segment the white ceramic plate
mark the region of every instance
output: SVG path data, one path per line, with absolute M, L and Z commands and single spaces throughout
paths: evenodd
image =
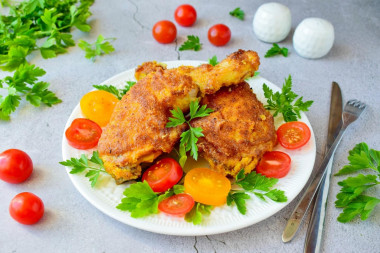
M 312 133 L 311 138 L 307 145 L 297 150 L 286 150 L 279 145 L 275 149 L 288 153 L 292 159 L 291 169 L 287 176 L 279 180 L 276 188 L 283 190 L 288 198 L 288 201 L 284 203 L 278 203 L 269 199 L 265 202 L 252 195 L 251 199 L 247 201 L 247 211 L 246 215 L 240 214 L 235 206 L 230 207 L 226 205 L 214 208 L 209 216 L 204 217 L 201 225 L 194 225 L 185 221 L 183 218 L 177 218 L 168 216 L 162 213 L 139 219 L 132 218 L 128 212 L 122 212 L 116 208 L 123 196 L 123 191 L 129 184 L 116 185 L 111 176 L 105 175 L 101 175 L 95 188 L 91 188 L 90 183 L 84 174 L 69 174 L 70 169 L 68 167 L 67 172 L 74 185 L 83 196 L 88 201 L 102 212 L 119 221 L 131 226 L 156 233 L 187 236 L 206 235 L 228 232 L 246 227 L 261 221 L 273 215 L 283 208 L 295 198 L 300 192 L 310 177 L 313 167 L 316 155 L 315 137 L 310 124 L 306 116 L 302 113 L 301 121 L 305 122 L 310 128 Z M 279 88 L 262 77 L 258 76 L 247 80 L 260 101 L 265 102 L 261 84 L 265 83 L 276 92 Z M 134 80 L 134 69 L 130 69 L 107 80 L 102 84 L 111 84 L 117 87 L 123 87 L 126 81 L 130 81 Z M 63 159 L 66 160 L 72 157 L 78 157 L 84 153 L 89 155 L 94 150 L 81 151 L 69 146 L 63 133 L 62 147 Z M 169 68 L 177 67 L 181 65 L 188 65 L 197 66 L 205 62 L 197 61 L 172 61 L 166 62 Z M 78 103 L 66 124 L 66 130 L 75 118 L 83 117 Z M 277 117 L 275 121 L 276 128 L 283 123 L 282 118 Z

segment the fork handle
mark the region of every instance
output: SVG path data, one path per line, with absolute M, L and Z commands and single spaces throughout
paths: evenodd
M 313 177 L 312 181 L 308 185 L 305 192 L 298 203 L 288 221 L 283 233 L 282 238 L 283 242 L 288 242 L 292 240 L 298 229 L 306 213 L 309 208 L 312 201 L 323 178 L 326 173 L 326 169 L 328 164 L 330 160 L 341 140 L 347 127 L 344 125 L 339 132 L 335 140 L 328 151 L 321 164 L 317 171 L 317 174 Z

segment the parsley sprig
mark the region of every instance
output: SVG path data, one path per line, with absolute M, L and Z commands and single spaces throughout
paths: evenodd
M 187 41 L 186 41 L 180 46 L 179 51 L 190 50 L 199 51 L 201 49 L 202 45 L 202 42 L 201 44 L 198 36 L 190 35 L 188 36 L 187 37 Z
M 83 50 L 84 50 L 86 54 L 85 55 L 86 58 L 91 60 L 94 62 L 96 58 L 96 56 L 100 56 L 105 54 L 109 54 L 115 50 L 111 43 L 109 42 L 115 40 L 115 38 L 104 38 L 104 36 L 100 34 L 95 42 L 91 44 L 83 40 L 79 40 L 78 46 Z
M 115 95 L 120 101 L 124 95 L 129 91 L 132 86 L 136 84 L 136 82 L 134 81 L 126 81 L 126 84 L 123 89 L 119 89 L 112 85 L 93 85 L 93 87 L 99 90 L 103 90 Z
M 196 118 L 204 117 L 209 115 L 213 111 L 211 108 L 207 108 L 207 104 L 200 107 L 198 101 L 192 101 L 190 104 L 190 108 L 189 119 L 187 120 L 184 115 L 181 109 L 177 108 L 170 111 L 174 117 L 169 117 L 169 121 L 166 125 L 167 128 L 174 127 L 187 123 L 190 129 L 181 134 L 180 147 L 180 154 L 182 161 L 185 160 L 181 166 L 185 163 L 186 159 L 186 152 L 190 150 L 190 154 L 196 161 L 198 157 L 198 149 L 196 144 L 198 140 L 198 138 L 204 136 L 202 132 L 202 128 L 198 127 L 193 127 L 190 125 L 190 121 Z
M 203 216 L 207 216 L 211 214 L 211 210 L 214 208 L 210 205 L 207 205 L 203 204 L 196 202 L 198 203 L 195 203 L 191 211 L 189 212 L 185 215 L 185 220 L 194 224 L 194 225 L 198 225 L 202 223 L 203 217 Z
M 38 81 L 38 78 L 43 76 L 47 73 L 42 69 L 33 65 L 29 65 L 27 62 L 18 67 L 18 69 L 14 72 L 13 76 L 8 76 L 0 80 L 0 89 L 5 89 L 8 94 L 4 96 L 0 95 L 0 120 L 9 120 L 12 112 L 14 112 L 19 105 L 22 98 L 23 97 L 33 105 L 39 107 L 42 103 L 49 107 L 53 105 L 61 102 L 52 91 L 48 90 L 49 83 L 42 81 Z
M 345 223 L 350 221 L 360 214 L 362 220 L 366 220 L 374 209 L 380 202 L 380 198 L 364 195 L 363 192 L 370 188 L 380 184 L 380 151 L 369 148 L 367 144 L 363 142 L 356 145 L 349 153 L 348 159 L 350 164 L 343 167 L 336 175 L 343 175 L 365 169 L 372 169 L 379 175 L 367 175 L 359 174 L 355 177 L 349 177 L 342 181 L 338 182 L 338 185 L 343 186 L 337 195 L 337 199 L 335 203 L 336 207 L 343 208 L 343 212 L 338 216 L 337 220 L 340 222 Z
M 98 151 L 94 151 L 91 158 L 89 160 L 83 153 L 79 159 L 75 158 L 72 158 L 68 160 L 60 162 L 60 164 L 64 166 L 70 167 L 72 168 L 70 172 L 70 174 L 75 174 L 80 173 L 86 170 L 88 170 L 86 174 L 85 173 L 85 177 L 88 177 L 92 187 L 94 187 L 96 184 L 99 177 L 100 173 L 107 173 L 104 166 L 103 162 L 99 156 L 99 155 Z
M 213 57 L 209 59 L 209 64 L 213 66 L 215 66 L 219 63 L 215 54 Z
M 123 194 L 125 198 L 122 198 L 121 202 L 116 208 L 123 211 L 127 211 L 131 213 L 131 217 L 136 218 L 144 217 L 149 215 L 158 213 L 158 204 L 163 200 L 175 194 L 183 193 L 184 187 L 181 185 L 176 185 L 171 189 L 161 194 L 154 192 L 146 181 L 131 184 L 128 188 L 125 189 Z
M 227 197 L 227 205 L 231 205 L 235 203 L 240 213 L 246 214 L 246 200 L 250 199 L 250 195 L 245 192 L 251 192 L 262 200 L 266 202 L 266 197 L 276 202 L 286 202 L 287 198 L 285 195 L 284 191 L 276 189 L 272 189 L 277 182 L 278 182 L 278 178 L 269 178 L 260 174 L 258 174 L 254 171 L 248 174 L 244 174 L 244 168 L 236 175 L 236 180 L 235 184 L 241 187 L 243 190 L 231 190 Z
M 229 13 L 230 15 L 235 17 L 241 20 L 245 20 L 244 19 L 245 14 L 243 10 L 240 9 L 240 7 L 237 7 L 237 8 L 230 12 Z
M 272 57 L 278 55 L 283 55 L 285 57 L 289 56 L 288 55 L 288 49 L 284 47 L 280 48 L 279 44 L 273 43 L 273 47 L 269 49 L 266 53 L 264 57 L 269 58 L 267 57 Z
M 303 97 L 299 97 L 294 103 L 294 100 L 299 96 L 291 90 L 292 86 L 292 80 L 290 75 L 289 75 L 282 87 L 282 92 L 273 92 L 264 82 L 263 87 L 264 95 L 267 100 L 267 105 L 263 106 L 268 110 L 273 110 L 274 112 L 273 116 L 277 116 L 280 112 L 282 114 L 285 121 L 287 122 L 291 121 L 295 121 L 301 117 L 300 112 L 303 111 L 308 111 L 308 109 L 313 103 L 313 101 L 309 101 L 303 102 Z

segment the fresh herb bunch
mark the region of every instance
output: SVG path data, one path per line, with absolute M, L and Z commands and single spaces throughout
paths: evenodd
M 99 90 L 103 90 L 115 95 L 120 101 L 124 95 L 129 91 L 132 86 L 136 84 L 136 82 L 134 81 L 126 81 L 126 84 L 123 89 L 119 89 L 112 85 L 93 85 L 93 87 Z
M 124 190 L 124 197 L 121 202 L 116 208 L 123 211 L 127 211 L 131 213 L 131 217 L 136 218 L 144 217 L 149 215 L 158 213 L 158 204 L 165 199 L 175 194 L 182 193 L 184 189 L 182 185 L 175 185 L 170 189 L 162 194 L 156 193 L 154 192 L 146 181 L 134 183 Z
M 180 46 L 179 51 L 190 50 L 199 51 L 201 49 L 202 45 L 202 42 L 201 44 L 198 36 L 190 35 L 188 36 L 187 37 L 187 41 L 186 41 Z
M 10 7 L 11 11 L 9 16 L 1 16 L 0 21 L 0 69 L 7 71 L 13 71 L 26 62 L 26 56 L 38 49 L 44 58 L 51 58 L 63 53 L 68 52 L 66 48 L 76 45 L 70 33 L 72 27 L 75 27 L 82 31 L 87 32 L 92 28 L 87 24 L 87 20 L 91 13 L 89 9 L 95 0 L 64 0 L 60 1 L 50 0 L 29 0 Z M 45 37 L 46 39 L 41 46 L 37 46 L 37 41 Z
M 277 116 L 280 112 L 283 116 L 285 122 L 296 121 L 301 118 L 300 111 L 308 111 L 309 107 L 313 104 L 313 101 L 309 101 L 303 102 L 303 97 L 299 97 L 294 103 L 294 100 L 299 96 L 291 90 L 292 86 L 292 82 L 291 75 L 289 75 L 282 87 L 282 92 L 273 92 L 264 82 L 263 87 L 264 95 L 267 100 L 267 105 L 264 105 L 265 109 L 275 111 L 273 116 Z
M 18 67 L 13 76 L 8 76 L 1 80 L 0 81 L 0 89 L 4 89 L 7 91 L 7 95 L 4 96 L 0 95 L 0 120 L 9 120 L 12 112 L 14 112 L 19 105 L 22 97 L 25 96 L 26 100 L 30 102 L 33 105 L 37 107 L 42 103 L 50 107 L 51 106 L 61 102 L 54 93 L 47 89 L 50 84 L 46 82 L 42 81 L 38 81 L 38 78 L 42 76 L 46 73 L 43 69 L 39 68 L 34 65 L 29 65 L 28 63 L 24 63 Z
M 280 48 L 279 44 L 273 43 L 273 47 L 269 49 L 266 53 L 264 57 L 269 58 L 267 57 L 272 57 L 278 55 L 283 55 L 285 57 L 289 56 L 288 55 L 288 49 L 284 47 Z
M 94 63 L 96 56 L 100 56 L 105 54 L 109 54 L 115 50 L 111 43 L 109 42 L 115 40 L 115 38 L 105 38 L 100 34 L 95 42 L 91 44 L 83 40 L 79 40 L 78 46 L 87 53 L 85 55 L 86 58 L 92 60 Z
M 88 177 L 92 187 L 94 187 L 96 184 L 99 177 L 100 173 L 104 173 L 108 174 L 105 169 L 103 162 L 99 156 L 99 155 L 98 151 L 94 151 L 91 158 L 88 161 L 88 159 L 83 153 L 79 159 L 73 158 L 70 159 L 65 161 L 60 162 L 60 164 L 64 166 L 70 167 L 72 168 L 70 172 L 70 174 L 75 174 L 80 173 L 87 169 L 88 170 L 86 174 L 85 173 L 85 177 Z
M 250 195 L 245 192 L 250 192 L 254 194 L 262 200 L 266 201 L 265 197 L 269 198 L 276 202 L 286 202 L 287 198 L 285 195 L 284 191 L 276 189 L 272 189 L 277 182 L 278 182 L 278 178 L 269 178 L 260 174 L 258 174 L 254 171 L 248 174 L 244 174 L 244 168 L 236 176 L 236 180 L 235 184 L 241 187 L 243 190 L 231 190 L 227 197 L 227 205 L 231 206 L 234 202 L 235 203 L 240 213 L 246 214 L 246 200 L 250 199 Z
M 187 123 L 190 129 L 181 134 L 180 147 L 180 154 L 183 164 L 181 164 L 182 167 L 186 160 L 186 152 L 189 151 L 191 155 L 196 161 L 198 157 L 198 149 L 196 144 L 198 140 L 198 138 L 204 136 L 202 132 L 202 128 L 197 127 L 195 128 L 190 125 L 190 121 L 196 118 L 204 117 L 209 115 L 213 111 L 211 108 L 207 108 L 207 104 L 200 107 L 198 101 L 192 101 L 190 104 L 190 113 L 188 121 L 184 115 L 181 109 L 177 108 L 170 111 L 174 117 L 169 119 L 169 121 L 166 126 L 167 128 L 174 127 Z
M 239 7 L 233 10 L 234 11 L 229 12 L 230 15 L 235 17 L 241 20 L 245 20 L 244 19 L 245 14 L 243 10 L 239 9 L 241 8 Z
M 380 150 L 369 149 L 368 145 L 364 142 L 356 145 L 349 153 L 348 159 L 350 163 L 342 168 L 335 176 L 343 175 L 365 169 L 372 169 L 378 174 L 376 175 L 371 174 L 367 175 L 359 174 L 355 177 L 349 177 L 342 181 L 338 182 L 338 185 L 342 186 L 340 193 L 337 194 L 337 199 L 335 203 L 336 207 L 343 208 L 343 211 L 337 219 L 340 222 L 345 223 L 350 221 L 360 214 L 362 220 L 366 220 L 376 206 L 376 205 L 380 203 L 380 199 L 375 197 L 364 195 L 363 192 L 370 188 L 380 184 Z

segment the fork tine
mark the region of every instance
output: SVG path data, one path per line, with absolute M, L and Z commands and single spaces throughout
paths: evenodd
M 358 100 L 355 99 L 351 99 L 353 100 L 350 100 L 346 103 L 352 105 Z

